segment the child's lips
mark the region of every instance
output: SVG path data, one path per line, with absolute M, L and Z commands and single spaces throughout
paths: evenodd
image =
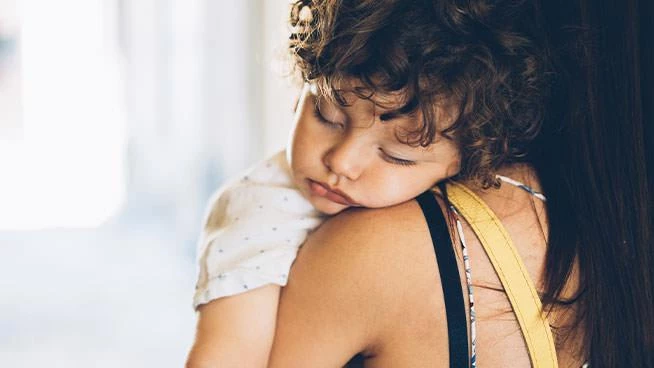
M 356 202 L 347 196 L 346 194 L 334 189 L 332 189 L 326 185 L 326 184 L 308 179 L 309 185 L 310 190 L 312 194 L 317 196 L 326 198 L 332 201 L 343 205 L 350 206 L 359 206 Z

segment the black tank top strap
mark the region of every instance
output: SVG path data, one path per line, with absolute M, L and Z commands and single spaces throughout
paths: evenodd
M 448 333 L 450 367 L 455 368 L 469 367 L 469 356 L 467 320 L 457 261 L 455 255 L 447 223 L 433 192 L 429 190 L 416 197 L 416 199 L 424 214 L 430 233 L 439 270 L 445 305 Z M 362 354 L 358 354 L 346 364 L 344 368 L 354 368 L 363 367 L 365 358 Z M 444 188 L 440 188 L 444 192 Z
M 449 348 L 450 367 L 469 367 L 469 356 L 467 320 L 458 266 L 447 223 L 433 192 L 430 190 L 423 193 L 416 198 L 425 216 L 429 229 L 439 270 L 445 305 L 447 321 Z

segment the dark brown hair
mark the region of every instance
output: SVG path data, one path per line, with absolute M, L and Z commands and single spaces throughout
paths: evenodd
M 652 32 L 653 4 L 638 0 L 611 1 L 607 0 L 452 0 L 448 1 L 368 0 L 299 0 L 292 5 L 290 50 L 303 81 L 316 83 L 324 95 L 344 105 L 342 82 L 353 79 L 361 83 L 355 94 L 374 100 L 375 94 L 402 92 L 405 104 L 392 113 L 411 114 L 418 110 L 424 118 L 406 143 L 428 145 L 440 134 L 456 141 L 463 157 L 460 178 L 475 180 L 484 187 L 497 185 L 494 175 L 497 168 L 508 163 L 523 161 L 535 167 L 547 198 L 549 228 L 543 305 L 547 307 L 574 304 L 578 308 L 577 323 L 584 323 L 584 350 L 592 367 L 654 367 L 654 190 L 653 151 L 654 143 L 654 59 L 648 37 Z M 576 259 L 580 262 L 580 289 L 573 300 L 559 299 Z M 434 106 L 456 107 L 453 125 L 439 131 Z
M 420 1 L 374 0 L 354 1 L 340 0 L 296 1 L 291 14 L 291 24 L 294 28 L 290 44 L 295 65 L 305 81 L 316 83 L 323 94 L 344 105 L 342 94 L 344 80 L 355 79 L 361 84 L 354 92 L 364 98 L 374 98 L 375 94 L 403 93 L 404 105 L 392 113 L 409 115 L 419 109 L 423 117 L 417 129 L 406 137 L 407 143 L 426 146 L 436 138 L 438 128 L 446 125 L 436 120 L 435 106 L 456 108 L 454 119 L 440 133 L 457 141 L 462 157 L 460 178 L 476 180 L 485 187 L 496 184 L 495 170 L 504 164 L 522 159 L 529 143 L 538 133 L 542 119 L 544 100 L 547 94 L 548 64 L 536 10 L 531 1 L 497 1 L 493 3 L 481 1 Z
M 556 76 L 541 133 L 531 147 L 530 161 L 535 167 L 548 198 L 547 209 L 549 228 L 544 304 L 554 304 L 569 275 L 575 257 L 579 260 L 581 288 L 578 300 L 578 322 L 584 322 L 585 345 L 591 367 L 654 367 L 654 192 L 653 149 L 654 67 L 653 48 L 650 39 L 653 29 L 654 6 L 651 1 L 629 0 L 617 1 L 603 0 L 542 0 L 544 23 L 552 46 Z

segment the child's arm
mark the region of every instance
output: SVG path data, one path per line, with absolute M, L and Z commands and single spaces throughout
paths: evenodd
M 266 367 L 274 335 L 276 315 L 279 297 L 280 286 L 272 284 L 237 295 L 221 298 L 200 306 L 195 341 L 187 362 L 187 368 L 197 368 L 220 367 L 230 368 L 253 367 Z
M 288 272 L 297 252 L 307 233 L 319 225 L 323 220 L 293 185 L 283 152 L 256 167 L 240 180 L 220 190 L 209 203 L 198 251 L 199 277 L 193 304 L 199 313 L 195 342 L 188 357 L 187 367 L 265 367 L 273 338 L 280 287 L 286 284 Z

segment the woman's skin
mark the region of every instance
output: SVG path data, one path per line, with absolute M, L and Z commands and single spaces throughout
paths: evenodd
M 295 184 L 316 209 L 326 214 L 335 214 L 351 207 L 364 207 L 375 208 L 389 206 L 409 200 L 433 186 L 436 182 L 457 173 L 459 168 L 459 154 L 454 142 L 438 136 L 434 143 L 426 147 L 412 147 L 398 141 L 398 134 L 414 127 L 416 117 L 403 116 L 384 122 L 380 122 L 380 115 L 386 110 L 349 93 L 344 96 L 352 106 L 342 107 L 319 98 L 314 88 L 307 84 L 302 91 L 287 152 Z M 195 342 L 189 354 L 186 367 L 256 367 L 265 366 L 273 340 L 280 286 L 269 285 L 242 294 L 218 299 L 199 307 L 199 315 Z M 378 101 L 388 108 L 399 106 L 398 96 L 379 96 Z M 438 111 L 443 129 L 450 120 L 443 109 Z M 319 101 L 318 112 L 314 109 Z
M 414 200 L 387 209 L 357 209 L 345 212 L 326 221 L 307 241 L 301 249 L 291 272 L 289 282 L 282 292 L 270 367 L 340 367 L 359 351 L 371 357 L 366 363 L 371 367 L 449 367 L 446 318 L 440 280 L 432 244 L 423 214 Z M 518 324 L 493 268 L 470 228 L 464 222 L 464 234 L 467 240 L 472 272 L 473 285 L 484 285 L 489 287 L 474 287 L 477 318 L 477 359 L 481 367 L 530 367 L 528 355 Z M 504 184 L 500 189 L 476 190 L 477 194 L 493 209 L 509 232 L 533 280 L 540 280 L 544 270 L 547 226 L 543 204 L 525 192 Z M 560 367 L 580 367 L 584 357 L 571 355 L 580 343 L 579 335 L 572 335 L 565 343 L 555 332 Z M 522 165 L 504 168 L 501 173 L 539 189 L 538 181 L 530 167 Z M 548 321 L 556 327 L 565 327 L 574 310 L 554 310 Z M 456 233 L 451 233 L 458 260 L 462 287 L 465 291 L 462 256 Z M 578 282 L 574 273 L 564 295 L 570 297 Z M 540 282 L 534 282 L 540 290 Z
M 289 155 L 296 183 L 316 208 L 330 215 L 350 207 L 385 208 L 377 209 L 353 209 L 330 219 L 311 235 L 301 250 L 291 272 L 289 284 L 283 289 L 270 362 L 270 367 L 340 367 L 359 351 L 369 356 L 368 365 L 376 367 L 448 367 L 447 330 L 441 286 L 432 243 L 423 214 L 415 201 L 405 202 L 458 171 L 459 155 L 454 142 L 441 138 L 426 148 L 414 148 L 399 144 L 395 137 L 398 128 L 411 128 L 415 122 L 409 117 L 382 123 L 370 102 L 353 97 L 347 108 L 329 104 L 307 86 L 303 92 Z M 471 229 L 464 223 L 474 285 L 484 285 L 488 288 L 475 287 L 477 318 L 477 357 L 482 367 L 530 367 L 529 358 L 519 327 L 493 268 Z M 543 204 L 522 190 L 504 184 L 500 189 L 479 190 L 471 183 L 467 183 L 496 213 L 511 235 L 533 280 L 541 280 L 545 258 L 547 226 Z M 525 164 L 504 167 L 500 172 L 539 190 L 540 186 L 532 169 Z M 579 340 L 573 335 L 558 351 L 561 367 L 580 366 L 583 358 L 569 355 Z M 564 326 L 571 310 L 556 310 L 549 318 L 554 326 Z M 399 165 L 387 155 L 414 162 L 410 165 Z M 324 191 L 323 187 L 341 191 L 341 198 Z M 459 269 L 463 270 L 461 249 L 455 246 L 459 261 Z M 466 289 L 465 274 L 461 271 L 461 286 Z M 457 233 L 451 233 L 454 244 L 459 244 Z M 573 290 L 577 282 L 574 276 L 569 288 Z
M 196 342 L 190 355 L 189 366 L 253 367 L 266 366 L 265 346 L 272 344 L 269 367 L 339 367 L 360 351 L 371 357 L 369 365 L 377 367 L 448 367 L 447 334 L 442 293 L 433 248 L 424 217 L 413 198 L 437 182 L 458 173 L 460 163 L 459 152 L 453 141 L 440 136 L 428 147 L 412 147 L 398 142 L 397 133 L 415 127 L 416 116 L 405 116 L 383 122 L 379 118 L 385 109 L 346 93 L 347 107 L 329 103 L 309 86 L 304 87 L 296 115 L 295 125 L 287 152 L 296 185 L 317 209 L 327 214 L 335 214 L 350 209 L 326 221 L 304 244 L 291 271 L 288 286 L 284 288 L 277 313 L 279 286 L 268 286 L 234 297 L 222 298 L 201 307 Z M 469 228 L 464 223 L 474 285 L 486 285 L 492 288 L 475 287 L 478 336 L 478 359 L 482 367 L 530 366 L 519 328 L 504 293 L 492 289 L 502 288 L 482 248 Z M 477 191 L 505 224 L 534 280 L 540 280 L 543 269 L 547 229 L 543 204 L 515 187 L 504 185 L 499 190 Z M 539 190 L 538 180 L 528 166 L 506 167 L 500 172 Z M 581 363 L 581 357 L 572 357 L 567 353 L 577 340 L 571 338 L 558 353 L 561 363 Z M 452 120 L 444 109 L 438 109 L 439 132 Z M 562 312 L 556 311 L 549 321 L 558 326 L 565 324 Z M 460 247 L 454 246 L 460 261 L 461 286 L 466 290 Z M 381 96 L 385 106 L 398 105 L 393 96 Z M 452 233 L 453 244 L 458 244 L 457 234 Z

